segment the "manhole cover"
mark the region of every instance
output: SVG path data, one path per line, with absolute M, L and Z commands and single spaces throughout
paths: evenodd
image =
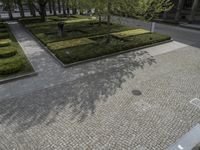
M 200 99 L 196 98 L 192 100 L 191 99 L 190 103 L 198 107 L 199 109 L 200 107 Z
M 133 89 L 132 94 L 138 96 L 142 95 L 141 91 L 139 90 L 134 90 Z

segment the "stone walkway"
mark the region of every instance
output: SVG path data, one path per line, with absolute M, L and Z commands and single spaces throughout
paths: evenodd
M 8 83 L 0 86 L 0 149 L 5 150 L 15 149 L 16 150 L 22 150 L 77 149 L 114 149 L 147 150 L 145 149 L 158 150 L 165 149 L 188 131 L 200 121 L 200 109 L 190 104 L 190 100 L 194 98 L 200 98 L 200 81 L 199 77 L 200 71 L 200 42 L 191 40 L 191 46 L 178 42 L 178 41 L 146 49 L 136 52 L 132 52 L 114 57 L 85 64 L 69 68 L 62 68 L 23 28 L 22 26 L 16 23 L 10 23 L 11 29 L 24 50 L 27 56 L 32 63 L 39 75 L 34 77 Z M 179 41 L 183 41 L 189 37 L 184 37 Z M 140 95 L 134 95 L 136 89 Z M 187 34 L 190 35 L 190 31 L 185 30 Z

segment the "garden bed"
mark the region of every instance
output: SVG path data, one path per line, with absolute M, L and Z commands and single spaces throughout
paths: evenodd
M 0 28 L 5 32 L 1 32 L 0 35 L 1 39 L 0 37 L 0 83 L 1 83 L 8 80 L 8 79 L 12 80 L 14 78 L 23 76 L 27 74 L 29 75 L 34 72 L 32 65 L 29 62 L 18 43 L 12 34 L 9 30 L 8 26 L 4 23 L 0 23 Z
M 127 27 L 115 24 L 111 24 L 111 30 L 110 39 L 108 43 L 107 32 L 108 31 L 107 26 L 105 22 L 103 22 L 99 25 L 98 21 L 93 19 L 83 18 L 80 19 L 72 19 L 69 21 L 65 21 L 64 31 L 64 35 L 61 39 L 57 34 L 58 33 L 57 24 L 53 25 L 52 20 L 49 26 L 46 25 L 48 22 L 42 24 L 40 23 L 36 23 L 31 26 L 25 26 L 49 49 L 51 53 L 59 59 L 59 61 L 63 63 L 63 65 L 68 65 L 89 60 L 114 54 L 129 50 L 162 42 L 172 39 L 168 36 L 163 35 L 156 33 L 151 33 L 147 30 Z

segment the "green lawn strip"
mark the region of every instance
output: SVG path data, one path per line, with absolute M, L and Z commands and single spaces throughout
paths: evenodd
M 136 36 L 137 35 L 149 33 L 150 31 L 142 29 L 131 29 L 133 30 L 129 30 L 120 32 L 112 33 L 113 36 L 120 38 L 124 38 L 130 36 Z
M 116 40 L 115 37 L 112 43 L 108 44 L 105 42 L 102 43 L 97 41 L 97 43 L 90 44 L 86 45 L 79 46 L 61 50 L 52 51 L 64 64 L 68 64 L 93 58 L 115 53 L 117 52 L 126 51 L 126 50 L 135 48 L 152 44 L 168 40 L 170 39 L 170 37 L 154 33 L 148 33 L 144 35 L 133 36 L 135 37 L 130 37 L 124 41 L 118 42 L 120 41 L 114 41 Z
M 96 20 L 96 18 L 87 18 L 83 19 L 76 19 L 64 21 L 64 23 L 68 24 L 73 23 L 79 23 L 82 22 L 80 23 L 85 22 L 89 22 L 93 20 Z
M 47 47 L 52 50 L 57 50 L 67 48 L 78 46 L 83 45 L 94 43 L 96 42 L 87 38 L 80 38 L 78 39 L 67 40 L 63 41 L 57 42 L 47 44 Z
M 9 30 L 8 26 L 6 25 L 7 32 L 9 35 L 9 37 L 10 41 L 11 41 L 9 46 L 1 47 L 0 48 L 0 80 L 1 80 L 14 77 L 20 75 L 22 75 L 33 72 L 33 69 L 30 63 L 26 57 L 23 51 L 19 45 L 15 38 Z

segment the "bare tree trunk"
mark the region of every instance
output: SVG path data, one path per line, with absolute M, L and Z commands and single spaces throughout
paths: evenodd
M 19 7 L 20 13 L 20 15 L 23 19 L 25 17 L 24 13 L 23 4 L 22 6 L 22 1 L 21 0 L 17 0 L 17 3 Z
M 111 30 L 111 4 L 112 6 L 111 0 L 108 0 L 107 9 L 108 9 L 107 12 L 108 10 L 107 14 L 108 12 L 107 19 L 107 26 L 108 30 L 107 35 L 107 43 L 110 43 L 111 39 L 111 34 L 110 36 Z
M 13 19 L 12 11 L 12 7 L 10 1 L 7 1 L 6 5 L 8 10 L 9 18 L 12 19 Z
M 70 16 L 70 11 L 69 4 L 69 0 L 67 0 L 66 3 L 67 11 L 67 15 Z
M 101 26 L 102 20 L 100 10 L 98 10 L 99 23 L 99 26 Z
M 40 11 L 39 12 L 41 17 L 41 21 L 44 22 L 46 21 L 46 9 L 45 5 L 41 5 L 40 3 L 39 8 L 40 6 Z
M 61 13 L 61 7 L 60 0 L 57 0 L 58 8 L 58 12 Z
M 52 0 L 49 0 L 48 4 L 49 8 L 50 14 L 52 14 Z
M 28 0 L 29 9 L 32 16 L 35 17 L 36 17 L 36 13 L 32 2 L 31 0 Z
M 57 15 L 55 3 L 55 0 L 53 0 L 52 3 L 53 11 L 53 15 Z
M 62 3 L 63 15 L 66 16 L 66 11 L 65 0 L 62 0 Z

